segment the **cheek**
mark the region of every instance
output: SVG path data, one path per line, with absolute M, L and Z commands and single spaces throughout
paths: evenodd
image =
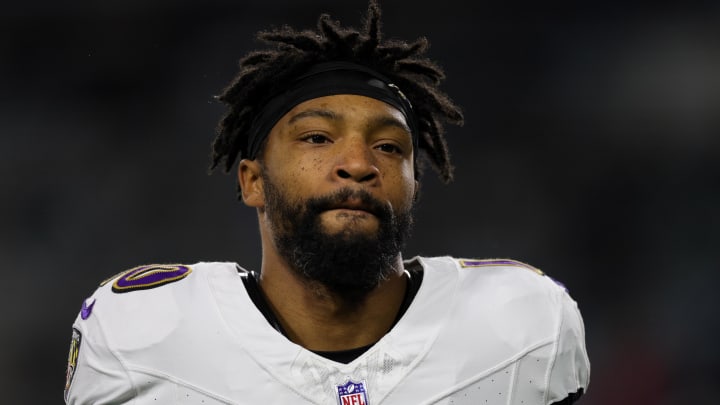
M 415 193 L 415 182 L 414 169 L 412 164 L 405 165 L 397 172 L 390 174 L 384 175 L 384 181 L 394 195 L 395 202 L 405 207 L 411 206 L 413 202 Z
M 318 180 L 324 177 L 323 172 L 324 158 L 305 154 L 298 156 L 286 156 L 278 166 L 273 171 L 275 175 L 274 177 L 282 185 L 284 189 L 292 191 L 294 195 L 297 192 L 306 192 L 314 190 L 318 184 Z

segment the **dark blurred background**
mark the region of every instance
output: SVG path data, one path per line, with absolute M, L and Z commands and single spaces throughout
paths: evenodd
M 431 1 L 382 1 L 386 36 L 410 39 L 426 35 L 431 42 L 430 56 L 443 64 L 448 76 L 444 88 L 465 109 L 466 126 L 446 131 L 457 169 L 455 183 L 445 187 L 429 170 L 425 176 L 414 239 L 404 256 L 448 254 L 475 258 L 510 257 L 533 264 L 566 284 L 584 312 L 592 372 L 591 386 L 583 405 L 716 403 L 720 392 L 720 314 L 718 250 L 720 243 L 720 3 L 589 1 L 576 3 Z M 0 387 L 3 404 L 61 404 L 71 326 L 83 299 L 107 276 L 136 265 L 156 262 L 235 261 L 257 270 L 260 256 L 255 213 L 235 200 L 234 176 L 206 175 L 210 143 L 223 107 L 212 99 L 235 74 L 238 58 L 260 44 L 252 38 L 257 30 L 285 24 L 311 29 L 321 11 L 357 27 L 366 7 L 365 1 L 242 1 L 219 0 L 182 2 L 125 0 L 94 2 L 25 1 L 5 4 L 0 19 L 0 246 L 3 324 Z

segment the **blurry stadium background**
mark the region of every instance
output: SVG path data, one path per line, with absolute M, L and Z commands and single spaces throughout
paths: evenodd
M 445 187 L 427 170 L 417 213 L 417 227 L 405 255 L 450 255 L 481 258 L 510 257 L 533 264 L 567 285 L 584 314 L 592 370 L 591 387 L 582 405 L 716 403 L 719 396 L 720 336 L 720 254 L 720 2 L 573 2 L 382 1 L 386 36 L 410 39 L 425 35 L 431 40 L 430 55 L 446 68 L 445 90 L 465 109 L 466 126 L 447 130 L 456 169 L 456 182 Z M 2 332 L 1 402 L 8 405 L 61 403 L 71 326 L 82 301 L 105 277 L 138 264 L 227 260 L 257 270 L 260 256 L 255 213 L 235 200 L 234 175 L 207 175 L 209 145 L 223 107 L 212 99 L 234 75 L 239 57 L 258 46 L 252 35 L 260 29 L 283 24 L 311 28 L 322 10 L 355 27 L 366 8 L 365 1 L 240 1 L 218 0 L 184 2 L 127 0 L 92 2 L 12 2 L 4 5 L 0 20 L 0 236 Z

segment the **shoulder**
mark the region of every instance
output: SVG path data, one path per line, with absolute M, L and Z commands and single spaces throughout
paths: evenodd
M 502 287 L 506 292 L 513 291 L 519 294 L 534 293 L 557 295 L 567 292 L 565 287 L 541 270 L 531 265 L 513 259 L 455 259 L 459 266 L 462 278 L 465 282 L 470 284 L 475 282 L 490 283 L 495 287 Z
M 444 288 L 440 295 L 453 297 L 443 302 L 451 302 L 449 311 L 452 315 L 447 328 L 452 351 L 459 347 L 491 347 L 493 352 L 482 359 L 495 358 L 499 362 L 505 359 L 532 359 L 531 368 L 520 368 L 520 372 L 533 374 L 539 364 L 543 365 L 539 372 L 547 376 L 547 398 L 554 402 L 587 387 L 590 367 L 585 346 L 585 337 L 583 321 L 576 303 L 570 296 L 565 287 L 538 269 L 525 263 L 508 259 L 465 259 L 449 257 L 421 258 L 416 259 L 422 263 L 428 280 L 435 281 L 425 286 L 426 290 L 434 291 L 436 284 L 454 285 L 453 289 Z
M 182 290 L 197 288 L 207 282 L 208 277 L 230 277 L 243 270 L 234 263 L 226 262 L 200 262 L 193 264 L 151 264 L 134 267 L 123 271 L 103 280 L 99 285 L 92 297 L 116 300 L 130 301 L 161 300 L 170 293 Z
M 156 264 L 139 266 L 124 271 L 104 280 L 91 296 L 83 301 L 80 311 L 73 325 L 73 336 L 67 371 L 65 392 L 67 403 L 125 403 L 138 394 L 137 382 L 132 375 L 139 369 L 174 370 L 165 363 L 189 344 L 200 341 L 198 334 L 203 332 L 197 323 L 212 318 L 215 308 L 212 298 L 211 284 L 217 281 L 228 284 L 233 278 L 237 279 L 239 270 L 234 263 L 197 263 L 192 265 L 180 264 Z
M 515 295 L 538 294 L 560 295 L 567 293 L 565 286 L 534 266 L 513 259 L 480 259 L 458 258 L 447 256 L 443 257 L 418 257 L 426 271 L 443 273 L 447 276 L 453 274 L 459 280 L 459 289 L 475 293 L 495 291 L 504 295 Z
M 450 294 L 454 296 L 454 313 L 469 322 L 480 320 L 500 325 L 508 330 L 527 333 L 531 330 L 533 335 L 549 338 L 556 334 L 563 317 L 564 307 L 576 305 L 563 286 L 535 267 L 519 261 L 508 259 L 470 259 L 447 257 L 421 258 L 417 259 L 422 263 L 429 280 L 453 280 L 454 290 L 444 289 L 443 294 Z M 433 290 L 433 284 L 426 287 Z
M 175 328 L 192 313 L 187 311 L 194 306 L 202 307 L 211 306 L 209 278 L 222 278 L 230 280 L 238 274 L 237 264 L 216 262 L 210 263 L 203 262 L 189 265 L 183 264 L 152 264 L 135 267 L 119 273 L 101 282 L 96 291 L 84 301 L 74 326 L 86 333 L 104 333 L 111 345 L 115 341 L 131 341 L 138 337 L 148 338 L 148 334 L 158 339 Z

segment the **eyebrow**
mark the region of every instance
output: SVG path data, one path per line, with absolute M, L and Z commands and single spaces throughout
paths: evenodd
M 379 116 L 371 118 L 367 124 L 367 127 L 373 130 L 380 128 L 387 127 L 395 127 L 405 131 L 411 136 L 411 131 L 408 125 L 404 122 L 400 120 L 393 116 Z
M 403 130 L 409 134 L 411 134 L 411 130 L 407 124 L 393 116 L 387 116 L 383 115 L 369 119 L 366 125 L 369 129 L 373 130 L 384 127 L 396 127 Z M 317 117 L 329 119 L 334 121 L 338 121 L 343 119 L 342 115 L 330 110 L 324 109 L 309 109 L 300 112 L 294 115 L 289 119 L 288 124 L 292 124 L 304 118 Z
M 294 115 L 289 119 L 288 124 L 292 124 L 297 121 L 301 119 L 312 117 L 318 117 L 325 118 L 333 120 L 339 120 L 343 117 L 332 111 L 324 109 L 310 109 L 298 113 Z

